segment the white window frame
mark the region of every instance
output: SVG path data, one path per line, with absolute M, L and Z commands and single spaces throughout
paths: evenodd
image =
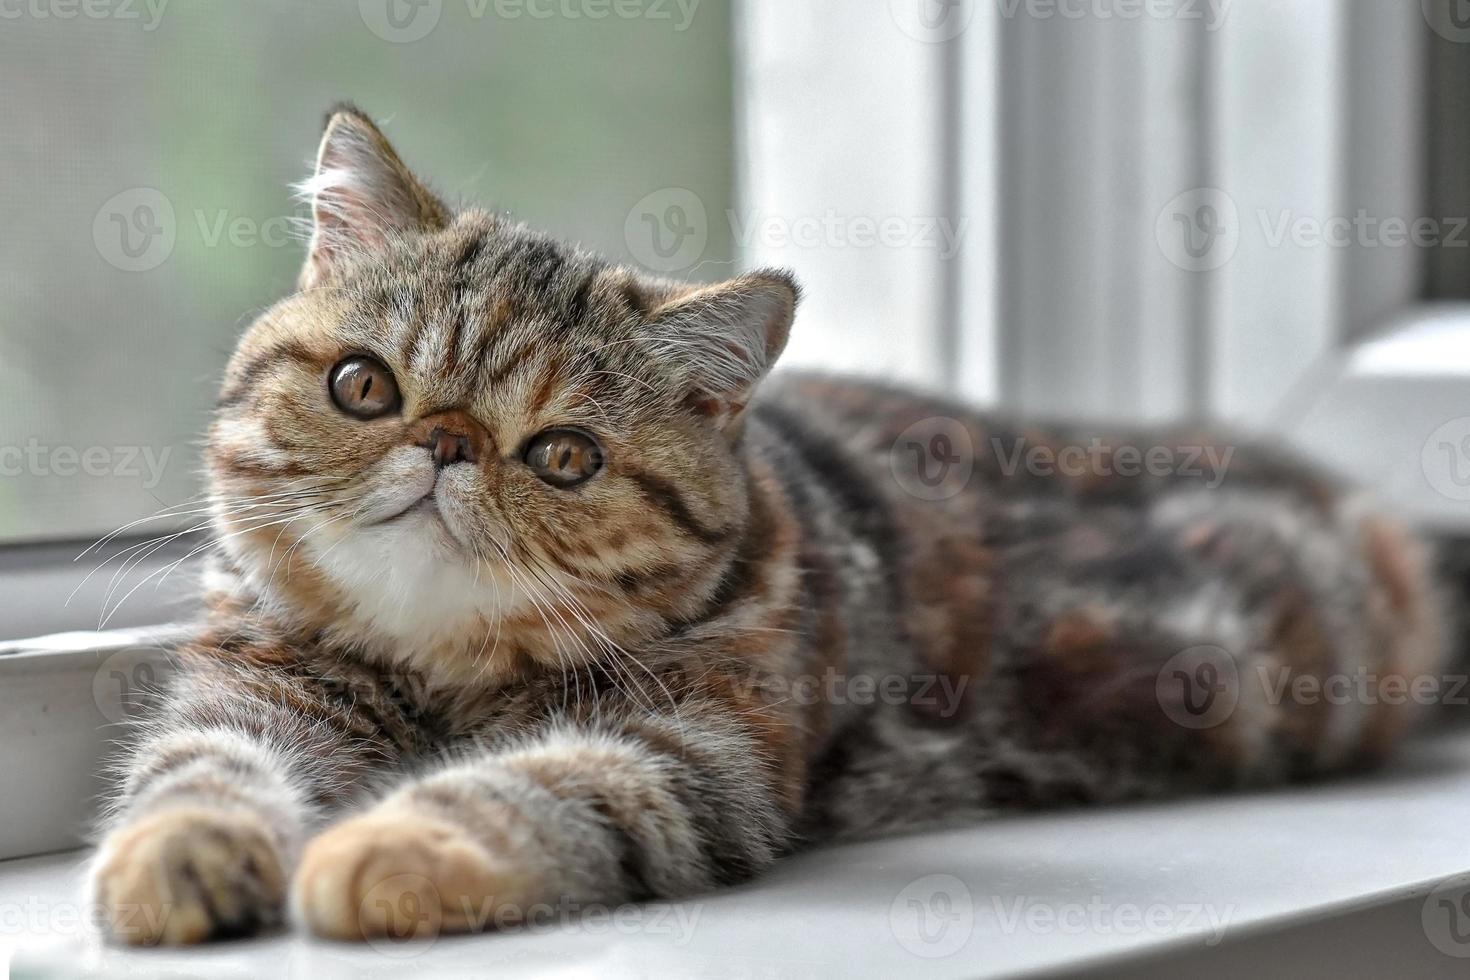
M 171 668 L 167 650 L 180 636 L 177 628 L 58 634 L 33 640 L 0 644 L 0 689 L 3 693 L 3 708 L 0 712 L 0 773 L 5 774 L 0 806 L 0 858 L 10 858 L 73 848 L 87 839 L 92 831 L 105 782 L 98 764 L 127 736 L 127 724 L 146 706 L 147 692 L 166 679 Z
M 1133 422 L 1204 421 L 1283 438 L 1384 493 L 1391 503 L 1424 522 L 1470 525 L 1465 502 L 1440 493 L 1420 454 L 1458 400 L 1470 406 L 1470 374 L 1440 370 L 1441 401 L 1421 397 L 1426 379 L 1353 354 L 1366 339 L 1423 347 L 1422 323 L 1447 316 L 1419 304 L 1422 256 L 1410 247 L 1340 246 L 1272 240 L 1283 219 L 1325 223 L 1364 210 L 1378 219 L 1421 216 L 1424 196 L 1423 54 L 1432 30 L 1420 4 L 1366 0 L 1174 0 L 1168 16 L 1098 17 L 1109 5 L 951 0 L 947 14 L 968 26 L 950 41 L 925 43 L 898 24 L 917 3 L 939 9 L 944 0 L 896 0 L 852 16 L 842 44 L 833 36 L 834 4 L 816 4 L 800 17 L 782 0 L 748 0 L 740 6 L 741 63 L 764 83 L 752 88 L 739 195 L 745 207 L 779 213 L 862 212 L 870 166 L 919 182 L 925 194 L 885 191 L 876 209 L 902 205 L 970 221 L 958 261 L 942 262 L 920 253 L 870 276 L 868 255 L 756 244 L 743 252 L 748 264 L 790 264 L 810 285 L 788 364 L 826 369 L 863 368 L 1034 417 L 1071 416 Z M 1221 192 L 1234 212 L 1234 249 L 1194 265 L 1167 250 L 1159 223 Z M 832 120 L 806 85 L 861 95 L 865 112 Z M 843 162 L 862 154 L 861 179 L 844 180 Z M 803 98 L 792 98 L 787 80 L 799 73 Z M 1371 426 L 1345 408 L 1371 406 Z

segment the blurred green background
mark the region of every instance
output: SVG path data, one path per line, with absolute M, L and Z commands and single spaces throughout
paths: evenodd
M 351 99 L 380 121 L 408 163 L 447 199 L 477 202 L 630 262 L 624 225 L 639 202 L 668 188 L 687 188 L 715 215 L 731 207 L 734 179 L 731 17 L 728 0 L 416 0 L 321 3 L 142 0 L 94 6 L 103 16 L 42 0 L 0 26 L 0 305 L 0 540 L 86 539 L 197 495 L 198 442 L 233 340 L 252 314 L 292 289 L 303 249 L 287 225 L 302 214 L 288 187 L 307 174 L 324 112 L 334 101 Z M 726 272 L 734 247 L 720 222 L 692 276 L 712 279 Z M 94 474 L 82 473 L 75 459 L 90 451 Z

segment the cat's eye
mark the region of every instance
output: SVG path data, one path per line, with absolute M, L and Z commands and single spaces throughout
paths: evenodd
M 586 481 L 601 469 L 605 461 L 601 448 L 591 436 L 575 429 L 551 429 L 533 437 L 526 446 L 523 458 L 526 465 L 544 481 L 559 488 L 568 488 Z
M 381 363 L 367 356 L 357 355 L 342 360 L 332 369 L 329 385 L 333 402 L 342 412 L 355 418 L 366 420 L 379 418 L 397 411 L 401 402 L 399 391 L 392 373 Z

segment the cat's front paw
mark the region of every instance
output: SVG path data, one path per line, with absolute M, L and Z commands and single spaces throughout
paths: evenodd
M 261 818 L 242 812 L 180 806 L 149 815 L 115 830 L 103 843 L 92 868 L 90 884 L 93 899 L 105 910 L 111 937 L 133 945 L 178 945 L 254 934 L 282 922 L 286 876 L 269 828 Z
M 383 808 L 346 821 L 324 832 L 307 846 L 293 884 L 293 902 L 301 919 L 318 935 L 343 940 L 426 937 L 445 932 L 474 931 L 517 920 L 519 911 L 544 898 L 539 877 L 510 857 L 494 853 L 464 829 L 438 815 L 421 813 L 408 807 Z

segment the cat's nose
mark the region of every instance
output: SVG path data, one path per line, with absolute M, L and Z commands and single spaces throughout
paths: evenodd
M 488 435 L 482 426 L 466 413 L 457 410 L 438 413 L 421 419 L 413 426 L 411 436 L 416 444 L 430 450 L 436 467 L 441 468 L 461 462 L 474 464 L 481 458 Z
M 446 431 L 443 427 L 437 427 L 432 430 L 426 445 L 431 450 L 435 464 L 440 467 L 460 462 L 474 463 L 478 460 L 465 435 Z

